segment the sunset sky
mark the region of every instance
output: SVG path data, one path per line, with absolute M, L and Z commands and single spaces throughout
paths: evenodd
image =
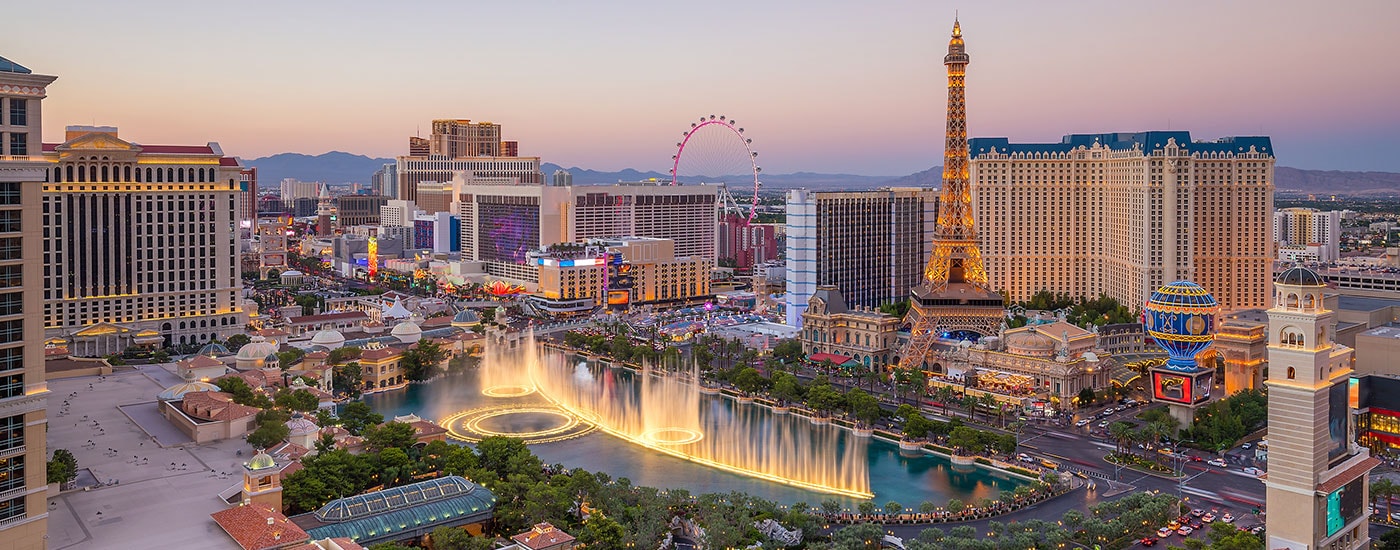
M 125 139 L 146 143 L 221 143 L 226 153 L 248 159 L 286 151 L 317 154 L 332 150 L 384 157 L 406 154 L 407 137 L 427 130 L 432 118 L 464 118 L 497 122 L 525 155 L 539 155 L 546 162 L 597 169 L 668 170 L 677 139 L 698 115 L 722 114 L 742 120 L 768 174 L 806 171 L 900 176 L 941 163 L 946 85 L 942 63 L 955 10 L 959 9 L 971 62 L 968 79 L 969 127 L 972 136 L 1006 136 L 1017 142 L 1058 141 L 1062 133 L 1188 129 L 1196 139 L 1261 134 L 1272 136 L 1282 166 L 1321 169 L 1400 171 L 1400 31 L 1400 2 L 1377 0 L 1326 5 L 1308 1 L 1148 2 L 721 1 L 663 2 L 164 2 L 133 0 L 118 2 L 23 2 L 7 7 L 0 54 L 39 73 L 59 76 L 44 103 L 45 142 L 60 141 L 64 124 L 116 124 Z

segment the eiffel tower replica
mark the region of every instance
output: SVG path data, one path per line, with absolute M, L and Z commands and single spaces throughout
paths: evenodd
M 964 87 L 965 71 L 970 58 L 966 53 L 959 22 L 955 19 L 946 62 L 948 81 L 947 123 L 943 180 L 932 252 L 920 284 L 912 289 L 911 307 L 906 319 L 912 326 L 910 339 L 900 355 L 900 368 L 920 368 L 939 333 L 945 331 L 969 331 L 985 336 L 995 334 L 1004 316 L 1004 297 L 991 289 L 978 245 L 969 187 L 969 158 Z

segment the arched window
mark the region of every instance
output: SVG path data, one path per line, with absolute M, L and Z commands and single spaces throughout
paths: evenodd
M 202 182 L 207 181 L 206 179 L 205 170 L 204 168 L 200 168 L 198 172 L 198 177 L 199 177 L 198 181 Z
M 172 183 L 176 181 L 175 179 L 174 168 L 166 168 L 166 181 Z
M 1313 294 L 1310 293 L 1305 295 L 1304 303 L 1304 307 L 1309 310 L 1314 309 L 1315 305 L 1315 299 Z
M 164 173 L 161 169 L 157 168 L 155 170 L 155 182 L 164 182 Z
M 65 181 L 69 182 L 74 181 L 74 166 L 70 164 L 66 168 L 66 176 Z
M 82 182 L 86 182 L 86 165 L 78 165 L 78 177 L 77 181 Z
M 109 172 L 109 167 L 106 165 L 101 165 L 101 181 L 106 182 L 110 181 Z
M 1294 309 L 1298 308 L 1299 304 L 1298 294 L 1289 293 L 1286 299 L 1286 307 Z
M 188 176 L 189 180 L 188 181 L 192 182 L 196 181 L 195 178 L 195 172 L 193 168 L 189 168 L 188 171 Z
M 1290 379 L 1295 379 L 1295 368 L 1293 367 L 1288 367 L 1287 370 L 1287 378 Z
M 123 181 L 128 182 L 132 180 L 132 171 L 130 166 L 124 166 L 123 169 L 123 177 L 124 175 Z
M 54 167 L 53 182 L 59 182 L 63 181 L 62 178 L 62 168 L 58 167 Z
M 185 171 L 183 170 L 177 170 L 176 173 L 178 180 L 178 182 L 185 182 Z
M 155 180 L 153 180 L 151 168 L 146 168 L 145 171 L 145 182 L 152 182 Z

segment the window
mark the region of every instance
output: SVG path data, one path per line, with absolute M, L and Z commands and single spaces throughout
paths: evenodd
M 13 156 L 27 156 L 27 133 L 10 133 L 10 139 L 9 154 Z
M 27 99 L 12 98 L 9 100 L 10 118 L 9 123 L 13 126 L 27 126 Z
M 21 396 L 24 392 L 24 386 L 23 373 L 16 373 L 16 374 L 0 376 L 0 399 L 6 399 Z
M 25 498 L 22 496 L 6 501 L 0 502 L 0 522 L 11 519 L 25 516 Z
M 0 183 L 0 205 L 19 205 L 21 198 L 20 183 Z
M 0 343 L 8 343 L 21 341 L 23 338 L 23 320 L 12 320 L 8 321 L 0 322 Z
M 0 419 L 0 451 L 7 450 L 25 445 L 24 433 L 25 423 L 22 415 L 18 415 Z
M 0 210 L 0 232 L 17 232 L 21 230 L 20 224 L 21 220 L 21 211 L 17 210 Z

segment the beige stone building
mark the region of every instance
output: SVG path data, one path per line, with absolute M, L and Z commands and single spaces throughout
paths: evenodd
M 1325 285 L 1318 274 L 1304 268 L 1293 268 L 1279 275 L 1274 282 L 1276 307 L 1269 309 L 1268 427 L 1269 433 L 1268 473 L 1265 480 L 1267 515 L 1266 530 L 1267 548 L 1300 550 L 1369 548 L 1370 543 L 1367 505 L 1370 501 L 1367 473 L 1380 462 L 1356 441 L 1356 428 L 1351 401 L 1352 350 L 1333 341 L 1337 319 L 1324 302 Z
M 0 364 L 0 546 L 9 549 L 45 549 L 47 524 L 46 444 L 48 391 L 45 379 L 42 305 L 45 263 L 40 261 L 42 247 L 41 191 L 48 172 L 39 150 L 42 136 L 41 103 L 55 77 L 35 74 L 28 69 L 0 56 L 0 281 Z
M 935 383 L 965 386 L 988 392 L 1009 401 L 1043 399 L 1066 406 L 1072 403 L 1083 389 L 1088 388 L 1100 393 L 1112 383 L 1117 362 L 1098 345 L 1098 335 L 1062 321 L 1004 330 L 997 338 L 990 338 L 975 345 L 965 345 L 939 354 L 938 359 L 930 358 L 930 369 L 935 375 Z
M 1011 301 L 1024 301 L 1042 288 L 1092 298 L 1103 292 L 1130 307 L 1140 307 L 1157 287 L 1178 280 L 1195 280 L 1215 296 L 1225 311 L 1268 306 L 1268 281 L 1273 253 L 1272 233 L 1274 150 L 1268 137 L 1236 137 L 1207 142 L 1192 141 L 1187 131 L 1070 135 L 1055 144 L 1012 144 L 1005 138 L 969 139 L 972 196 L 984 259 L 992 287 L 1005 290 Z
M 900 318 L 865 307 L 858 306 L 853 309 L 848 306 L 842 293 L 834 286 L 818 286 L 802 316 L 800 335 L 804 355 L 810 357 L 824 354 L 846 357 L 868 368 L 883 369 L 897 364 L 899 346 L 897 332 L 901 322 Z M 845 363 L 833 358 L 833 362 Z
M 595 239 L 583 243 L 555 245 L 531 254 L 531 259 L 538 269 L 539 285 L 533 300 L 536 305 L 553 314 L 579 314 L 604 305 L 618 306 L 691 303 L 711 295 L 711 281 L 712 261 L 695 257 L 677 257 L 674 240 L 658 238 L 625 237 L 613 239 Z

